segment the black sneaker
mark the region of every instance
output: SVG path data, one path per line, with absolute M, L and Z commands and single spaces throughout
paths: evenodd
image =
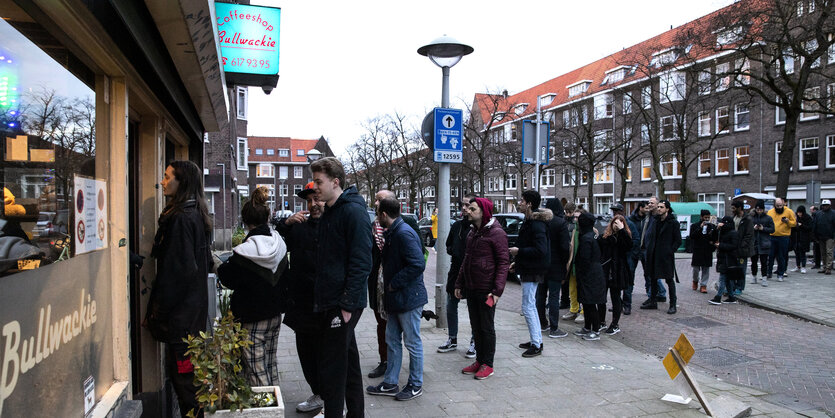
M 541 344 L 538 348 L 533 346 L 529 347 L 522 355 L 522 357 L 524 357 L 528 358 L 537 356 L 541 355 L 543 348 Z
M 377 378 L 382 376 L 385 374 L 387 367 L 387 362 L 380 362 L 377 367 L 370 372 L 368 373 L 368 377 L 371 378 Z
M 605 331 L 604 333 L 610 336 L 613 335 L 614 335 L 620 332 L 619 326 L 617 325 L 610 325 Z
M 734 304 L 738 303 L 738 301 L 735 297 L 731 296 L 730 296 L 724 300 L 723 303 Z
M 396 384 L 387 384 L 383 382 L 376 386 L 369 386 L 366 388 L 366 392 L 371 395 L 391 396 L 393 397 L 398 395 L 399 390 L 399 386 Z
M 589 334 L 592 331 L 586 328 L 582 328 L 573 332 L 573 334 L 581 337 Z
M 517 346 L 521 349 L 529 349 L 533 347 L 534 346 L 530 343 L 532 342 L 524 342 L 526 343 L 521 343 Z
M 440 346 L 437 348 L 437 352 L 442 353 L 450 352 L 451 351 L 455 351 L 457 347 L 457 339 L 455 338 L 448 338 L 448 339 L 444 345 Z
M 583 340 L 588 341 L 597 341 L 601 338 L 600 337 L 598 332 L 590 332 L 589 334 L 582 336 Z
M 470 343 L 468 351 L 465 354 L 465 358 L 471 359 L 476 357 L 476 353 L 474 341 L 471 340 Z
M 549 331 L 548 336 L 550 338 L 562 338 L 568 335 L 566 332 L 560 329 L 554 329 Z
M 707 302 L 713 305 L 721 305 L 722 302 L 721 297 L 719 294 L 712 299 Z
M 656 302 L 666 302 L 667 300 L 668 299 L 664 296 L 659 296 L 656 298 Z
M 395 399 L 399 401 L 405 401 L 413 399 L 422 395 L 423 393 L 422 387 L 418 387 L 408 384 L 403 390 L 395 395 Z

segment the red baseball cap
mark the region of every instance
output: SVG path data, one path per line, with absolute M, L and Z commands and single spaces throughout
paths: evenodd
M 314 188 L 314 182 L 310 182 L 306 184 L 304 188 L 296 193 L 298 197 L 303 198 L 301 199 L 306 199 L 308 195 L 315 192 L 313 188 Z

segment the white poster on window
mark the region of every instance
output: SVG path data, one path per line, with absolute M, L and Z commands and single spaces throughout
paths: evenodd
M 106 181 L 93 179 L 74 175 L 75 217 L 75 223 L 73 231 L 76 255 L 102 249 L 107 247 L 107 208 Z

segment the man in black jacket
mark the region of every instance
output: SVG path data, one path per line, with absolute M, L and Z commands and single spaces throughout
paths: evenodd
M 703 209 L 702 208 L 700 222 L 691 224 L 689 234 L 689 242 L 692 253 L 691 261 L 692 271 L 692 289 L 700 291 L 702 293 L 707 293 L 707 287 L 710 269 L 713 265 L 713 253 L 715 249 L 714 240 L 714 232 L 717 226 L 710 222 L 711 215 L 709 210 Z
M 822 200 L 820 210 L 817 212 L 813 229 L 813 235 L 821 244 L 821 251 L 823 252 L 822 269 L 818 271 L 830 276 L 832 271 L 833 255 L 833 251 L 835 248 L 835 212 L 831 207 L 831 201 L 827 199 Z
M 641 309 L 657 309 L 657 302 L 659 298 L 659 282 L 662 278 L 667 283 L 670 303 L 667 313 L 672 315 L 677 312 L 676 301 L 676 289 L 675 280 L 676 276 L 675 265 L 675 254 L 681 243 L 680 227 L 677 219 L 671 208 L 669 200 L 661 200 L 657 205 L 655 219 L 645 240 L 646 248 L 646 266 L 651 282 L 651 297 L 641 305 Z
M 342 413 L 343 405 L 347 406 L 347 417 L 362 417 L 364 413 L 362 378 L 354 329 L 366 304 L 367 294 L 367 280 L 372 267 L 372 250 L 373 240 L 366 202 L 358 193 L 355 185 L 343 190 L 345 174 L 342 164 L 333 156 L 314 161 L 311 165 L 317 197 L 326 203 L 325 209 L 320 221 L 317 237 L 317 271 L 314 289 L 314 312 L 325 313 L 323 346 L 318 349 L 317 358 L 321 363 L 328 364 L 327 375 L 320 383 L 326 416 L 338 416 Z
M 554 215 L 548 225 L 548 233 L 550 245 L 551 261 L 549 268 L 545 275 L 545 282 L 540 284 L 537 289 L 536 300 L 537 309 L 542 329 L 547 330 L 549 338 L 559 338 L 564 337 L 568 334 L 558 327 L 559 316 L 560 294 L 562 282 L 566 279 L 568 261 L 570 249 L 570 236 L 565 218 L 565 211 L 559 199 L 554 198 L 547 201 L 546 206 Z M 548 313 L 547 318 L 545 312 L 546 300 L 547 298 Z
M 303 413 L 316 411 L 323 407 L 320 385 L 320 375 L 326 368 L 318 362 L 316 352 L 322 344 L 324 315 L 314 312 L 313 306 L 316 269 L 317 231 L 324 204 L 315 197 L 313 182 L 309 182 L 304 189 L 297 192 L 297 196 L 307 201 L 307 211 L 300 211 L 276 223 L 276 230 L 284 237 L 291 260 L 289 268 L 290 278 L 287 290 L 285 324 L 296 332 L 296 346 L 303 374 L 313 394 L 306 400 L 296 406 L 296 410 Z
M 746 260 L 742 262 L 742 275 L 732 275 L 734 278 L 733 288 L 735 295 L 739 295 L 744 289 L 745 285 L 745 276 L 747 273 L 747 259 L 754 254 L 754 231 L 753 222 L 751 216 L 745 212 L 743 201 L 733 201 L 731 206 L 734 224 L 734 229 L 738 232 L 739 241 L 738 245 L 737 256 Z
M 522 193 L 522 197 L 518 205 L 525 218 L 520 228 L 516 247 L 509 247 L 511 256 L 515 257 L 512 266 L 518 274 L 522 287 L 522 311 L 525 317 L 530 336 L 530 341 L 519 345 L 526 350 L 521 356 L 526 357 L 539 356 L 542 352 L 542 328 L 537 315 L 535 298 L 538 284 L 544 282 L 544 277 L 550 266 L 550 249 L 548 237 L 548 225 L 553 217 L 551 210 L 538 208 L 542 198 L 537 191 L 527 190 Z
M 446 287 L 447 297 L 446 312 L 448 328 L 448 340 L 441 346 L 437 347 L 438 352 L 443 353 L 455 351 L 457 347 L 458 319 L 458 307 L 460 300 L 454 296 L 454 287 L 465 252 L 467 236 L 470 231 L 471 224 L 467 212 L 470 202 L 474 201 L 475 195 L 469 194 L 461 200 L 462 214 L 462 219 L 457 221 L 452 225 L 446 240 L 446 251 L 451 257 L 451 265 L 448 274 Z M 476 354 L 474 340 L 471 335 L 469 349 L 465 354 L 465 358 L 475 358 Z

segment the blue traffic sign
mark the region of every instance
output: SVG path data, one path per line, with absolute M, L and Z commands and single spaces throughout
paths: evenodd
M 463 159 L 462 126 L 463 114 L 462 109 L 439 108 L 434 108 L 434 161 L 439 162 L 462 163 Z

